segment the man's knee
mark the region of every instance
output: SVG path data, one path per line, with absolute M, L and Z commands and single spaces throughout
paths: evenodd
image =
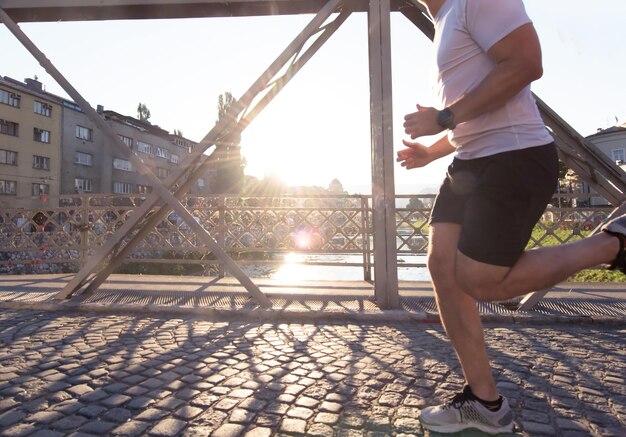
M 495 301 L 500 300 L 503 282 L 499 272 L 496 273 L 492 271 L 478 268 L 474 269 L 468 269 L 458 268 L 456 274 L 456 279 L 459 286 L 465 293 L 480 301 Z
M 454 258 L 447 254 L 435 252 L 428 253 L 427 263 L 427 267 L 432 280 L 437 283 L 438 282 L 453 280 L 455 276 L 455 265 Z

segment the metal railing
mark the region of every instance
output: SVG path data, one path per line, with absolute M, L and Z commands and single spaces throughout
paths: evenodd
M 241 264 L 281 264 L 288 253 L 326 255 L 302 263 L 329 266 L 349 266 L 362 268 L 365 281 L 371 279 L 374 264 L 371 218 L 372 210 L 371 197 L 364 195 L 330 195 L 326 196 L 254 197 L 186 197 L 185 204 L 197 222 L 202 225 L 225 251 Z M 41 205 L 34 209 L 6 208 L 0 212 L 0 273 L 43 273 L 76 272 L 97 247 L 103 245 L 145 199 L 141 196 L 75 195 L 32 199 Z M 171 212 L 135 249 L 125 263 L 158 266 L 152 271 L 158 273 L 160 265 L 195 266 L 194 274 L 208 274 L 221 276 L 225 273 L 219 263 L 194 235 L 187 224 Z M 613 208 L 609 206 L 591 206 L 591 196 L 560 194 L 547 209 L 531 238 L 529 248 L 568 242 L 582 238 L 606 218 Z M 425 267 L 424 258 L 414 255 L 425 255 L 428 247 L 428 222 L 434 195 L 396 195 L 396 251 L 400 267 Z M 338 254 L 351 256 L 349 261 L 336 259 Z

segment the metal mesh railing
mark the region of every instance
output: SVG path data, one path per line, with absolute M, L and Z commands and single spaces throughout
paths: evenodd
M 353 195 L 296 197 L 188 197 L 185 204 L 193 216 L 228 253 L 241 263 L 267 263 L 280 262 L 276 255 L 291 253 L 329 255 L 328 259 L 317 257 L 316 264 L 362 266 L 367 279 L 373 264 L 373 243 L 371 221 L 371 196 Z M 0 273 L 42 273 L 75 272 L 95 249 L 105 243 L 144 200 L 141 196 L 76 195 L 32 200 L 41 204 L 33 209 L 5 208 L 0 214 Z M 134 250 L 127 263 L 193 264 L 219 270 L 219 263 L 200 242 L 188 225 L 174 213 L 169 213 Z M 529 248 L 570 242 L 582 238 L 605 219 L 612 209 L 608 206 L 590 206 L 591 202 L 574 195 L 560 195 L 547 210 L 532 235 Z M 434 195 L 396 196 L 397 257 L 408 255 L 425 255 L 428 245 L 428 222 Z M 348 262 L 331 257 L 337 254 L 359 255 Z M 413 262 L 401 266 L 424 266 L 423 262 Z

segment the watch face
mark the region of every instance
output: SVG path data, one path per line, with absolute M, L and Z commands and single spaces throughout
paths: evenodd
M 447 108 L 438 112 L 437 117 L 437 123 L 442 127 L 446 129 L 455 129 L 454 118 L 454 114 Z

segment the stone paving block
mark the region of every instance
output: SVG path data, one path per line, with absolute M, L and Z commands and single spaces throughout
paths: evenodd
M 57 430 L 68 432 L 69 431 L 75 430 L 85 423 L 88 419 L 82 416 L 75 415 L 71 415 L 63 418 L 52 423 L 52 427 Z
M 174 414 L 175 417 L 184 420 L 189 420 L 201 414 L 204 410 L 200 408 L 189 406 L 183 406 L 175 411 Z
M 20 403 L 16 402 L 13 398 L 7 398 L 3 399 L 0 399 L 0 412 L 2 412 L 18 405 Z
M 111 432 L 111 434 L 117 436 L 143 436 L 150 425 L 150 423 L 137 420 L 131 420 L 115 428 Z
M 173 396 L 168 396 L 158 401 L 155 405 L 156 406 L 160 408 L 172 411 L 173 410 L 185 404 L 185 400 L 179 399 Z
M 272 436 L 273 432 L 272 428 L 255 427 L 247 431 L 244 435 L 244 437 L 268 437 Z
M 118 407 L 123 405 L 132 399 L 131 398 L 131 397 L 126 395 L 120 394 L 116 394 L 102 400 L 101 403 L 102 404 L 108 407 Z
M 235 408 L 231 413 L 229 420 L 232 422 L 240 424 L 247 424 L 252 422 L 256 415 L 254 412 L 239 408 Z
M 106 408 L 95 404 L 91 404 L 83 407 L 79 410 L 78 409 L 78 414 L 82 415 L 89 418 L 93 418 L 98 416 L 108 409 Z
M 277 414 L 272 414 L 265 412 L 258 414 L 255 423 L 262 427 L 275 427 L 279 425 L 283 417 Z
M 186 422 L 176 419 L 170 418 L 166 418 L 157 423 L 154 427 L 149 430 L 149 434 L 157 436 L 175 436 L 181 432 L 186 425 Z
M 280 431 L 288 433 L 305 434 L 306 427 L 307 423 L 305 420 L 293 418 L 286 418 L 281 421 Z
M 415 434 L 419 433 L 422 428 L 419 420 L 415 418 L 403 417 L 395 420 L 393 423 L 394 430 L 398 432 L 407 433 L 415 433 Z
M 267 404 L 267 402 L 262 400 L 251 398 L 249 398 L 244 400 L 239 403 L 239 407 L 243 409 L 258 412 L 258 411 L 262 411 Z
M 332 425 L 336 424 L 339 420 L 339 416 L 340 415 L 331 413 L 323 412 L 319 412 L 315 417 L 313 422 L 325 424 Z
M 228 396 L 234 398 L 238 399 L 242 399 L 250 397 L 254 392 L 253 390 L 247 389 L 236 389 L 229 392 Z
M 2 437 L 25 437 L 32 434 L 37 431 L 37 426 L 33 424 L 20 423 L 9 427 L 2 430 Z
M 87 422 L 79 428 L 79 431 L 83 433 L 101 435 L 109 434 L 111 430 L 119 425 L 118 423 L 98 420 L 95 420 Z
M 24 420 L 27 422 L 31 422 L 39 424 L 50 424 L 60 419 L 65 416 L 61 413 L 56 411 L 43 411 L 27 416 Z
M 214 408 L 218 410 L 228 411 L 235 407 L 240 401 L 239 399 L 225 398 L 215 404 L 213 407 Z
M 97 402 L 101 400 L 110 396 L 110 394 L 100 389 L 96 389 L 84 395 L 79 398 L 81 401 L 86 403 L 93 402 Z
M 310 426 L 306 432 L 306 436 L 317 437 L 334 437 L 335 433 L 332 427 L 328 425 L 321 423 L 315 423 Z
M 150 421 L 155 421 L 163 418 L 169 415 L 169 412 L 161 409 L 155 408 L 148 408 L 135 417 L 135 419 L 149 422 Z
M 229 423 L 221 426 L 211 433 L 211 437 L 238 437 L 242 435 L 245 429 L 245 425 L 233 424 Z
M 21 421 L 26 415 L 24 411 L 17 409 L 12 409 L 0 414 L 0 429 L 10 426 Z
M 111 408 L 113 409 L 108 409 L 103 413 L 102 418 L 106 420 L 120 423 L 129 420 L 132 416 L 132 412 L 125 408 Z

